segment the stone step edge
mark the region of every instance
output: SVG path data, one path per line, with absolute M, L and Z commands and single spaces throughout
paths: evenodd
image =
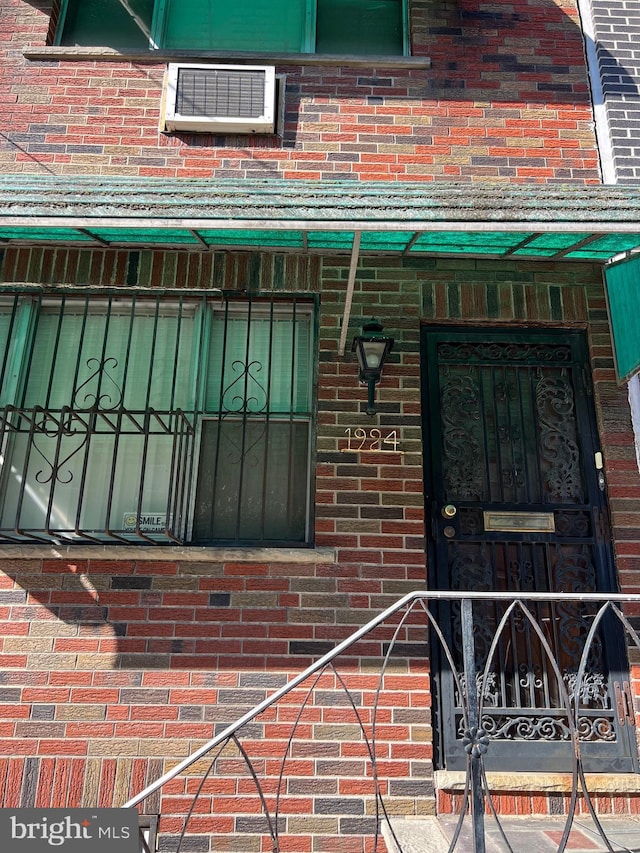
M 510 773 L 488 772 L 486 775 L 489 792 L 520 792 L 529 794 L 538 793 L 570 793 L 573 787 L 574 781 L 572 773 L 514 772 Z M 593 794 L 615 794 L 619 795 L 640 793 L 640 774 L 586 773 L 585 777 L 588 793 Z M 434 784 L 437 791 L 456 792 L 464 791 L 467 775 L 465 771 L 441 771 L 434 772 Z

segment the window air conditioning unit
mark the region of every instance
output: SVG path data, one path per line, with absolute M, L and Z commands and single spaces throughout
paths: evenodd
M 276 83 L 275 68 L 270 66 L 253 66 L 169 64 L 167 73 L 163 115 L 164 130 L 173 131 L 189 131 L 215 133 L 274 133 L 276 125 Z

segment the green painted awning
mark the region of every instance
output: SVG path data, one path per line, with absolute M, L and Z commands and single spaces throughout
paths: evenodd
M 0 244 L 176 248 L 197 250 L 236 249 L 349 254 L 357 232 L 360 236 L 360 255 L 446 256 L 585 261 L 603 263 L 640 247 L 640 187 L 629 185 L 603 186 L 488 183 L 464 184 L 443 182 L 399 183 L 336 181 L 163 179 L 89 176 L 79 177 L 20 174 L 0 176 Z
M 608 266 L 605 271 L 605 284 L 610 323 L 614 345 L 616 372 L 621 381 L 629 378 L 640 371 L 640 257 L 636 257 Z
M 446 256 L 476 258 L 588 261 L 603 264 L 618 375 L 623 380 L 640 369 L 640 257 L 625 263 L 611 263 L 640 250 L 640 185 L 537 184 L 420 182 L 408 183 L 247 179 L 239 180 L 176 179 L 16 174 L 0 176 L 0 246 L 25 245 L 184 249 L 197 251 L 220 250 L 273 251 L 352 255 L 340 348 L 343 348 L 357 256 L 393 255 L 411 258 Z

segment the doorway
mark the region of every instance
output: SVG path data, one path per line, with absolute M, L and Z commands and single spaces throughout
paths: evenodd
M 578 331 L 433 327 L 422 328 L 423 401 L 426 507 L 429 518 L 429 586 L 436 589 L 514 592 L 614 592 L 616 587 L 612 550 L 607 531 L 607 507 L 602 476 L 585 335 Z M 489 770 L 568 770 L 573 749 L 557 678 L 541 641 L 522 614 L 512 615 L 492 657 L 484 683 L 482 725 L 491 738 L 485 761 Z M 636 766 L 634 720 L 621 712 L 620 698 L 628 682 L 625 647 L 615 619 L 606 619 L 594 640 L 580 697 L 579 733 L 584 767 L 593 772 L 632 772 Z M 593 604 L 558 602 L 529 604 L 559 665 L 566 688 L 571 692 L 594 611 Z M 462 706 L 450 664 L 438 651 L 435 641 L 436 756 L 440 768 L 465 769 Z M 506 605 L 490 601 L 475 605 L 474 634 L 477 670 L 483 671 L 493 636 Z M 462 671 L 460 605 L 453 603 L 440 607 L 439 614 L 459 675 Z

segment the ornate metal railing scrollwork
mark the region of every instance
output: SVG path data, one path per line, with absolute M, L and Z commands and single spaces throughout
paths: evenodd
M 504 631 L 511 630 L 515 619 L 534 636 L 547 658 L 547 670 L 556 678 L 554 716 L 546 720 L 530 718 L 519 725 L 513 721 L 512 737 L 528 741 L 526 725 L 554 729 L 559 740 L 567 743 L 566 772 L 572 783 L 566 815 L 555 817 L 565 822 L 556 851 L 565 852 L 579 807 L 591 818 L 595 831 L 608 850 L 613 850 L 589 789 L 582 758 L 583 745 L 592 735 L 584 732 L 584 721 L 590 713 L 591 726 L 603 726 L 602 741 L 608 740 L 607 720 L 612 708 L 603 698 L 601 672 L 592 672 L 590 666 L 601 658 L 593 653 L 605 620 L 617 621 L 628 642 L 640 649 L 640 638 L 620 607 L 625 603 L 640 604 L 640 595 L 582 593 L 521 593 L 417 591 L 406 595 L 249 711 L 152 784 L 131 798 L 124 807 L 135 807 L 185 773 L 193 781 L 195 764 L 207 760 L 198 785 L 193 787 L 190 807 L 182 816 L 182 829 L 163 841 L 163 849 L 177 853 L 188 850 L 189 822 L 202 812 L 198 798 L 205 796 L 211 779 L 231 754 L 235 773 L 243 765 L 253 785 L 264 823 L 255 832 L 268 837 L 274 853 L 290 848 L 285 841 L 287 816 L 283 805 L 287 792 L 287 770 L 293 759 L 293 745 L 300 740 L 306 713 L 312 706 L 317 722 L 321 700 L 318 695 L 326 678 L 342 696 L 362 745 L 356 754 L 366 757 L 367 768 L 357 789 L 359 799 L 366 784 L 371 804 L 373 851 L 382 851 L 381 828 L 384 824 L 398 851 L 405 853 L 394 827 L 396 810 L 387 808 L 388 792 L 379 744 L 381 698 L 394 651 L 409 631 L 430 630 L 433 643 L 440 647 L 440 658 L 451 671 L 462 718 L 458 741 L 461 752 L 466 756 L 466 780 L 456 825 L 449 846 L 450 853 L 458 847 L 466 820 L 471 822 L 475 853 L 485 853 L 487 822 L 496 824 L 506 850 L 513 851 L 488 785 L 485 764 L 498 733 L 492 713 L 499 646 Z M 579 609 L 581 649 L 574 668 L 569 673 L 555 656 L 537 606 L 558 601 Z M 360 641 L 385 625 L 388 629 L 387 652 L 380 660 L 376 689 L 371 694 L 370 704 L 366 704 L 352 665 Z M 282 751 L 277 761 L 270 749 L 269 759 L 276 762 L 277 770 L 266 773 L 264 739 L 248 726 L 266 718 L 266 722 L 277 722 Z M 501 605 L 487 647 L 485 637 L 481 656 L 475 645 L 476 608 Z M 450 625 L 439 620 L 438 604 L 454 602 L 459 613 L 461 650 L 450 645 Z M 291 694 L 300 689 L 298 710 L 292 712 Z M 312 754 L 314 743 L 312 726 L 304 756 Z M 522 674 L 524 681 L 538 678 L 534 670 Z M 591 613 L 588 630 L 583 629 L 584 612 Z M 281 718 L 275 713 L 281 702 L 286 711 Z M 372 662 L 367 644 L 368 671 Z M 169 822 L 175 824 L 176 814 L 172 811 Z M 345 660 L 345 673 L 339 668 Z

